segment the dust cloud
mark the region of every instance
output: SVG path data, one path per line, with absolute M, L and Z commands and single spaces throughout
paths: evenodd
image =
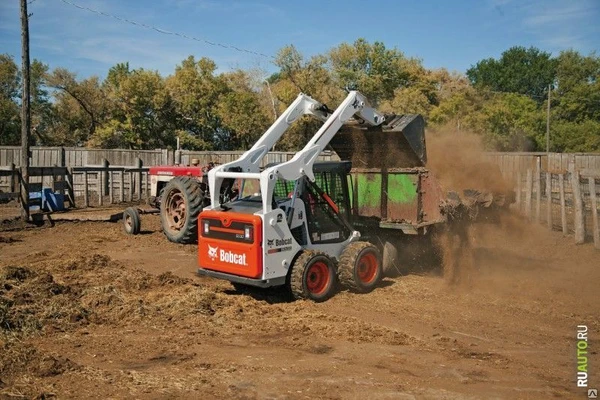
M 429 128 L 426 132 L 426 138 L 428 157 L 428 167 L 435 175 L 444 189 L 456 191 L 460 193 L 466 189 L 475 189 L 480 191 L 505 192 L 512 189 L 509 183 L 504 180 L 498 166 L 490 162 L 486 155 L 480 136 L 466 131 L 459 131 L 454 128 L 441 128 L 435 130 Z

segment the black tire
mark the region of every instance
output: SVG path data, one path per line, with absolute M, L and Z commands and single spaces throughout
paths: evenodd
M 201 189 L 200 184 L 196 179 L 189 177 L 175 177 L 167 184 L 161 197 L 160 209 L 161 225 L 163 232 L 170 241 L 175 243 L 188 244 L 197 242 L 198 234 L 198 217 L 204 205 L 204 193 Z
M 342 253 L 338 266 L 338 271 L 340 283 L 344 286 L 350 289 L 358 292 L 365 293 L 372 291 L 379 283 L 383 275 L 383 271 L 380 251 L 376 246 L 368 242 L 362 242 L 361 241 L 351 243 L 346 247 Z
M 336 286 L 336 274 L 333 260 L 324 253 L 320 252 L 307 251 L 303 251 L 296 258 L 291 267 L 289 283 L 289 288 L 292 295 L 295 299 L 309 299 L 316 302 L 321 302 L 327 300 L 334 294 Z
M 136 235 L 140 233 L 141 227 L 141 223 L 140 216 L 138 210 L 132 207 L 128 207 L 123 213 L 123 225 L 124 231 L 128 234 L 132 235 Z

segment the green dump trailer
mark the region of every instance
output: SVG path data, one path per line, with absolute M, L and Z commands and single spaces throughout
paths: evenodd
M 389 275 L 395 275 L 436 260 L 440 256 L 434 245 L 432 234 L 440 224 L 444 224 L 447 218 L 444 212 L 444 195 L 438 182 L 430 171 L 426 168 L 427 156 L 423 118 L 419 115 L 400 115 L 386 118 L 386 124 L 379 127 L 364 127 L 358 124 L 344 126 L 331 142 L 331 146 L 342 160 L 350 160 L 352 164 L 349 186 L 351 202 L 351 216 L 352 222 L 368 240 L 379 245 L 383 250 L 384 271 Z

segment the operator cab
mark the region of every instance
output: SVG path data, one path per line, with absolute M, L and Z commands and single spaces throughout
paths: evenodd
M 353 229 L 348 223 L 350 216 L 350 200 L 348 180 L 351 165 L 351 161 L 333 162 L 316 162 L 313 167 L 315 181 L 311 182 L 307 177 L 303 177 L 296 181 L 287 181 L 280 179 L 276 182 L 272 200 L 272 209 L 282 209 L 287 218 L 291 233 L 298 244 L 305 246 L 344 242 L 352 233 Z M 239 185 L 240 195 L 236 200 L 222 204 L 222 210 L 232 210 L 236 212 L 251 213 L 259 211 L 262 207 L 262 203 L 260 189 L 257 181 L 248 179 Z M 267 168 L 277 165 L 277 163 L 271 163 Z

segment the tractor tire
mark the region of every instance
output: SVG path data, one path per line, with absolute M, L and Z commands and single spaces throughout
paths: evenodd
M 161 222 L 161 226 L 164 233 L 171 242 L 183 244 L 189 244 L 197 242 L 198 234 L 198 217 L 205 203 L 204 193 L 201 188 L 199 183 L 196 179 L 189 177 L 176 177 L 169 181 L 165 188 L 161 198 L 160 210 Z
M 342 252 L 338 266 L 338 274 L 340 283 L 351 290 L 358 292 L 365 293 L 372 291 L 377 286 L 381 279 L 383 274 L 381 255 L 376 246 L 368 242 L 359 242 L 350 243 Z
M 321 302 L 327 300 L 334 294 L 336 287 L 336 274 L 333 260 L 324 253 L 320 252 L 307 251 L 303 251 L 296 258 L 292 264 L 289 281 L 289 288 L 292 295 L 295 299 L 308 299 L 317 302 Z
M 124 231 L 128 234 L 132 235 L 136 235 L 140 233 L 141 227 L 141 223 L 140 216 L 138 210 L 132 207 L 128 207 L 123 213 L 123 223 Z

